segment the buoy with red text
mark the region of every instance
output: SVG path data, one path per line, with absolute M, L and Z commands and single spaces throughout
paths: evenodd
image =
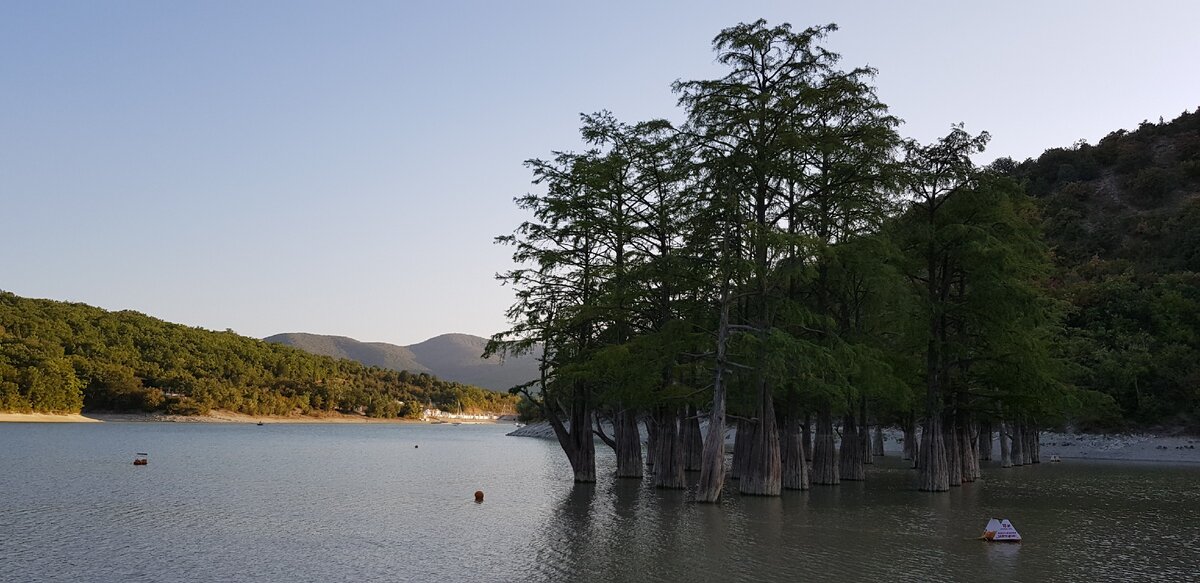
M 1020 543 L 1022 539 L 1020 535 L 1009 520 L 992 518 L 988 522 L 980 539 L 992 542 L 1007 542 Z
M 478 503 L 482 503 L 484 500 L 484 493 L 481 491 L 476 491 L 474 494 L 475 502 Z

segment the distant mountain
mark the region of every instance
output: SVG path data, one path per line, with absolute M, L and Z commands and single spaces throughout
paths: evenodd
M 410 348 L 384 343 L 366 343 L 348 337 L 299 333 L 282 333 L 263 339 L 268 342 L 295 347 L 313 354 L 354 360 L 368 366 L 419 373 L 423 372 L 437 375 L 429 368 L 421 364 Z
M 501 360 L 495 357 L 487 359 L 480 358 L 488 341 L 484 338 L 465 334 L 444 334 L 410 346 L 404 346 L 375 342 L 361 342 L 347 337 L 297 333 L 285 333 L 264 338 L 265 341 L 295 347 L 314 354 L 352 359 L 365 365 L 419 373 L 426 372 L 443 379 L 500 391 L 528 381 L 538 376 L 536 358 L 531 355 Z

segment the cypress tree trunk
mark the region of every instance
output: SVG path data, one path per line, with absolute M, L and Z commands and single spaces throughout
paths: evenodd
M 567 455 L 572 468 L 575 483 L 587 483 L 596 482 L 593 413 L 585 387 L 576 386 L 569 415 L 570 429 L 567 428 L 556 412 L 548 411 L 547 417 L 550 422 L 561 447 Z
M 725 406 L 723 388 L 719 388 L 714 392 L 718 393 L 719 398 L 715 397 L 713 408 L 709 415 L 708 433 L 705 437 L 700 479 L 697 490 L 696 498 L 697 502 L 708 503 L 718 502 L 725 479 Z
M 936 413 L 927 415 L 922 432 L 919 450 L 919 467 L 920 471 L 919 490 L 923 491 L 938 492 L 948 491 L 950 487 L 949 472 L 945 445 L 943 439 L 941 416 Z
M 656 461 L 653 481 L 655 487 L 669 489 L 682 489 L 686 487 L 683 465 L 683 444 L 680 438 L 678 412 L 667 407 L 661 407 L 655 412 L 656 438 L 658 451 L 655 456 Z
M 782 488 L 793 490 L 806 490 L 810 488 L 809 475 L 802 439 L 801 423 L 799 417 L 795 415 L 786 415 L 783 421 L 782 426 L 781 461 L 782 465 Z
M 805 460 L 809 461 L 813 460 L 812 420 L 810 413 L 805 413 L 802 428 L 802 444 Z
M 903 431 L 903 442 L 902 459 L 911 460 L 913 469 L 918 467 L 918 453 L 919 445 L 916 428 L 916 415 L 911 413 L 905 417 Z
M 703 444 L 699 421 L 699 414 L 695 406 L 687 405 L 683 411 L 684 417 L 680 420 L 684 452 L 684 471 L 701 471 Z
M 1013 433 L 1010 435 L 1011 443 L 1011 450 L 1012 462 L 1014 466 L 1020 466 L 1025 464 L 1024 457 L 1024 452 L 1025 442 L 1022 431 L 1021 424 L 1019 421 L 1015 421 L 1010 424 Z
M 991 461 L 992 457 L 993 441 L 993 433 L 991 421 L 980 422 L 979 436 L 978 437 L 979 459 L 982 461 Z
M 842 438 L 840 446 L 840 475 L 842 480 L 855 481 L 865 480 L 865 469 L 863 462 L 864 449 L 862 432 L 858 428 L 857 421 L 854 414 L 850 413 L 843 417 Z
M 872 449 L 873 455 L 881 457 L 885 455 L 884 450 L 884 438 L 881 426 L 877 425 L 875 428 Z
M 999 425 L 998 435 L 1001 457 L 1001 464 L 1003 468 L 1009 468 L 1013 466 L 1013 462 L 1010 447 L 1010 443 L 1008 430 L 1009 424 L 1002 422 Z
M 976 444 L 977 429 L 970 422 L 966 422 L 959 425 L 958 437 L 961 447 L 962 478 L 964 482 L 973 482 L 980 476 L 978 454 L 975 446 Z
M 873 465 L 873 458 L 874 454 L 870 426 L 868 420 L 867 411 L 866 398 L 862 397 L 860 404 L 860 415 L 858 421 L 859 425 L 860 443 L 860 451 L 862 463 L 868 465 Z M 865 467 L 864 469 L 864 480 L 865 478 Z
M 758 419 L 754 426 L 753 437 L 749 453 L 749 462 L 739 483 L 739 491 L 743 494 L 769 496 L 777 496 L 781 494 L 782 482 L 782 470 L 779 434 L 771 389 L 767 382 L 760 380 L 758 401 L 756 411 Z
M 943 429 L 943 437 L 946 453 L 948 476 L 948 482 L 951 487 L 962 486 L 962 459 L 961 442 L 959 438 L 957 425 L 952 414 L 947 414 Z
M 644 417 L 647 434 L 646 455 L 646 466 L 649 471 L 653 472 L 659 450 L 658 437 L 658 429 L 653 414 Z
M 637 412 L 630 409 L 621 409 L 614 415 L 613 426 L 617 463 L 616 478 L 643 478 L 642 462 L 642 447 Z
M 749 458 L 749 448 L 752 438 L 753 425 L 748 420 L 739 417 L 736 424 L 736 428 L 731 473 L 730 477 L 735 480 L 740 480 L 746 470 Z
M 811 480 L 811 484 L 830 485 L 840 484 L 839 465 L 834 444 L 834 435 L 832 417 L 832 412 L 828 406 L 823 406 L 817 415 L 817 420 Z
M 700 479 L 696 495 L 697 502 L 712 503 L 718 502 L 725 480 L 726 394 L 723 378 L 726 365 L 726 350 L 729 315 L 729 287 L 727 279 L 722 290 L 721 306 L 716 353 L 716 367 L 714 383 L 712 407 L 709 417 L 708 433 L 705 437 Z
M 1035 423 L 1028 423 L 1025 432 L 1028 437 L 1027 456 L 1029 459 L 1029 463 L 1036 464 L 1040 463 L 1040 444 L 1039 431 Z

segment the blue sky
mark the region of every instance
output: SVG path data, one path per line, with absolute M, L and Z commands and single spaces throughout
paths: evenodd
M 1152 120 L 1200 107 L 1200 77 L 1193 70 L 1200 55 L 1200 8 L 1189 2 L 716 2 L 92 2 L 0 2 L 0 268 L 0 288 L 27 296 L 84 302 L 112 309 L 133 309 L 175 322 L 260 336 L 286 331 L 304 331 L 407 344 L 449 331 L 488 335 L 502 328 L 511 293 L 492 278 L 509 265 L 508 250 L 490 243 L 524 219 L 511 200 L 530 188 L 522 160 L 577 146 L 578 114 L 608 108 L 624 120 L 679 116 L 670 81 L 719 75 L 708 42 L 723 27 L 760 17 L 801 27 L 835 21 L 841 28 L 826 45 L 843 55 L 844 66 L 874 65 L 880 97 L 906 122 L 901 133 L 926 141 L 959 122 L 994 135 L 983 161 L 1004 155 L 1022 158 Z

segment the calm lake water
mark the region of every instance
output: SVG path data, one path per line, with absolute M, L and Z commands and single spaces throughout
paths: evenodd
M 350 425 L 253 425 L 111 423 L 103 424 L 0 424 L 0 581 L 359 581 L 590 581 L 1003 580 L 1007 581 L 1184 580 L 1200 578 L 1200 467 L 1072 461 L 1006 470 L 985 466 L 984 480 L 939 496 L 913 490 L 913 472 L 894 457 L 869 469 L 868 481 L 769 498 L 750 498 L 731 493 L 718 507 L 689 503 L 685 492 L 656 491 L 640 482 L 605 478 L 593 486 L 574 486 L 563 453 L 551 441 L 503 436 L 512 426 Z M 1027 540 L 1020 546 L 973 541 L 990 516 L 1009 517 Z M 598 446 L 602 474 L 612 468 L 611 451 Z M 150 452 L 150 466 L 134 467 L 130 461 L 136 452 Z M 483 505 L 471 501 L 477 488 L 487 493 Z

